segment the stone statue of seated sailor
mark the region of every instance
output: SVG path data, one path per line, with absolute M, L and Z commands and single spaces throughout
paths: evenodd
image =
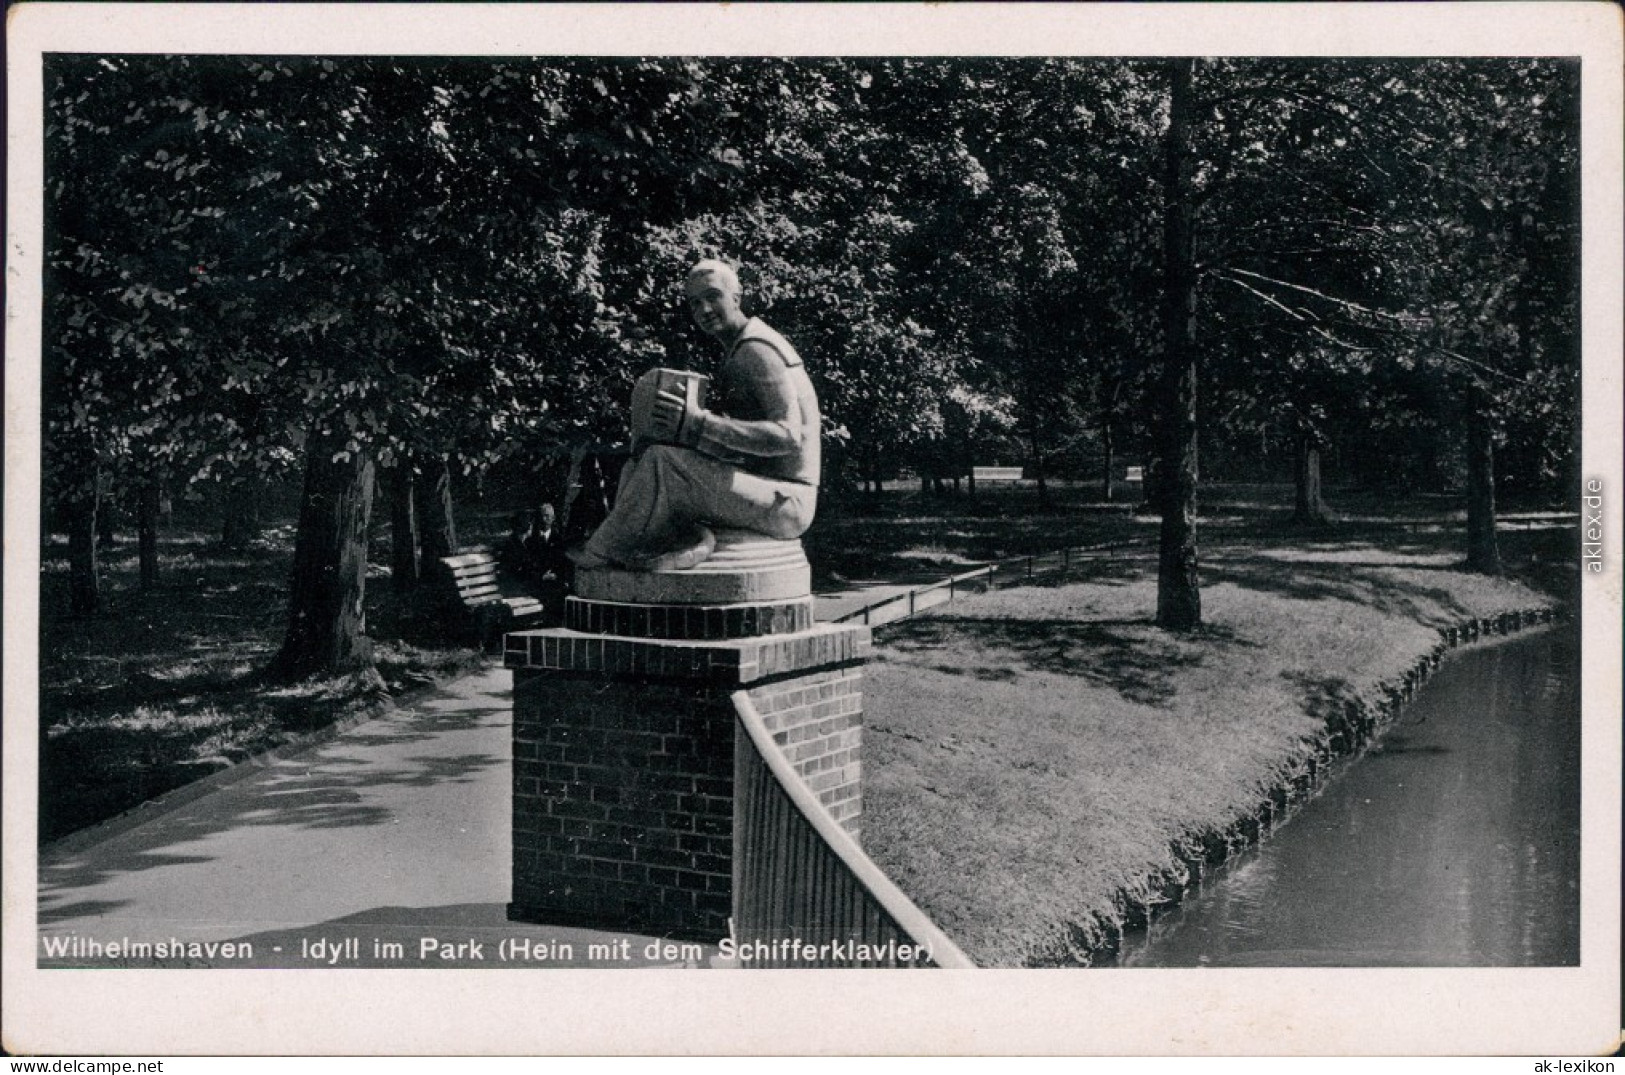
M 580 571 L 686 572 L 748 545 L 756 548 L 755 557 L 781 560 L 791 552 L 805 570 L 798 540 L 814 518 L 820 475 L 820 413 L 814 388 L 796 351 L 779 333 L 741 310 L 742 289 L 735 271 L 722 261 L 704 260 L 695 265 L 684 282 L 688 308 L 700 328 L 723 344 L 727 351 L 715 384 L 716 401 L 707 409 L 705 377 L 681 371 L 655 370 L 643 376 L 634 392 L 632 458 L 623 471 L 613 510 L 583 546 L 570 554 Z

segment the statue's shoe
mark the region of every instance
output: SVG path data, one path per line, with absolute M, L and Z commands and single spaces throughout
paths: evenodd
M 625 566 L 631 570 L 648 572 L 661 571 L 681 571 L 691 569 L 706 561 L 716 549 L 716 537 L 708 527 L 698 526 L 694 535 L 684 544 L 676 548 L 653 556 L 627 561 Z

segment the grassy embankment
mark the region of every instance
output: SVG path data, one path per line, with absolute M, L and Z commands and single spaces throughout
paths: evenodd
M 1156 899 L 1154 885 L 1183 875 L 1215 835 L 1231 829 L 1292 772 L 1302 771 L 1328 718 L 1356 700 L 1372 701 L 1440 643 L 1439 628 L 1515 610 L 1550 607 L 1573 575 L 1562 529 L 1540 529 L 1538 517 L 1525 516 L 1503 535 L 1503 550 L 1532 585 L 1460 572 L 1460 518 L 1422 502 L 1357 512 L 1329 532 L 1303 533 L 1284 525 L 1279 502 L 1249 502 L 1243 497 L 1215 503 L 1204 525 L 1203 628 L 1183 637 L 1153 627 L 1157 567 L 1151 552 L 1099 553 L 1062 580 L 989 593 L 882 631 L 865 681 L 865 847 L 890 876 L 981 965 L 1016 966 L 1076 962 L 1110 937 L 1126 901 Z

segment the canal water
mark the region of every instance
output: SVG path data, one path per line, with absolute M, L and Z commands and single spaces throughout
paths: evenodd
M 1318 794 L 1261 844 L 1213 875 L 1180 906 L 1124 940 L 1119 967 L 1577 966 L 1579 939 L 1579 677 L 1576 631 L 1565 625 L 1489 643 L 1450 656 L 1376 744 L 1330 777 Z

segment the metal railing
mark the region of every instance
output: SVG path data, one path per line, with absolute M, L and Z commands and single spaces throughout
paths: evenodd
M 959 597 L 988 591 L 1003 585 L 1012 585 L 1041 576 L 1069 570 L 1075 558 L 1083 554 L 1137 545 L 1142 542 L 1129 540 L 1065 548 L 1051 553 L 1007 559 L 886 597 L 835 618 L 830 622 L 839 623 L 859 622 L 869 626 L 878 626 L 906 619 L 926 610 L 956 601 Z
M 975 965 L 885 876 L 807 787 L 773 739 L 746 691 L 732 695 L 739 731 L 735 738 L 735 802 L 733 936 L 741 965 L 748 967 L 913 967 L 970 968 Z

